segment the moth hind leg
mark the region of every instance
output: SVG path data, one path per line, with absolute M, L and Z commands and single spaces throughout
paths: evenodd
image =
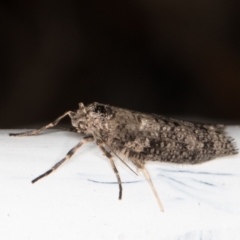
M 164 211 L 164 209 L 160 199 L 156 190 L 153 184 L 150 176 L 148 172 L 144 166 L 143 164 L 140 168 L 140 169 L 143 173 L 144 176 L 148 182 L 155 197 L 157 201 L 159 207 L 162 212 Z
M 20 133 L 11 133 L 8 135 L 13 136 L 27 136 L 36 135 L 41 132 L 49 128 L 53 127 L 58 124 L 59 121 L 63 118 L 68 115 L 69 117 L 71 113 L 71 111 L 69 111 L 65 113 L 52 122 L 43 127 L 42 127 L 38 129 L 33 130 Z

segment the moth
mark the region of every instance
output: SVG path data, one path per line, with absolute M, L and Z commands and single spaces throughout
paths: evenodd
M 155 196 L 161 211 L 163 211 L 163 206 L 153 184 L 149 174 L 145 167 L 145 163 L 149 161 L 157 161 L 162 162 L 194 164 L 200 163 L 222 156 L 237 154 L 237 150 L 233 139 L 227 136 L 224 131 L 224 125 L 217 124 L 217 125 L 201 123 L 196 123 L 173 119 L 154 114 L 147 114 L 95 102 L 86 106 L 82 103 L 79 103 L 79 109 L 75 111 L 69 111 L 60 116 L 56 120 L 41 128 L 31 131 L 20 133 L 11 133 L 10 136 L 25 136 L 36 135 L 41 132 L 58 124 L 60 120 L 66 116 L 70 117 L 74 131 L 85 135 L 76 146 L 71 149 L 62 160 L 58 162 L 50 169 L 32 181 L 33 184 L 40 179 L 50 174 L 73 155 L 84 143 L 94 141 L 104 154 L 109 160 L 118 182 L 119 188 L 119 199 L 122 199 L 122 188 L 121 179 L 114 162 L 114 157 L 120 159 L 123 163 L 127 165 L 123 159 L 128 159 L 142 172 L 149 184 Z

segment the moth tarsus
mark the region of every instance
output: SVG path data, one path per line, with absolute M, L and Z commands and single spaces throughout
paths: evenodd
M 96 140 L 98 146 L 109 160 L 117 179 L 119 187 L 119 199 L 122 199 L 122 187 L 121 180 L 113 159 L 112 153 L 125 164 L 121 157 L 129 159 L 137 168 L 141 169 L 153 192 L 157 200 L 160 210 L 163 211 L 162 204 L 151 180 L 150 176 L 145 167 L 146 161 L 155 161 L 177 163 L 186 163 L 191 164 L 200 163 L 222 156 L 237 154 L 237 150 L 232 138 L 226 136 L 223 125 L 216 125 L 201 123 L 196 123 L 173 119 L 154 114 L 147 114 L 95 102 L 86 106 L 82 103 L 79 103 L 79 109 L 75 111 L 68 111 L 49 124 L 41 128 L 34 130 L 15 134 L 10 134 L 10 136 L 26 136 L 35 135 L 49 128 L 56 126 L 60 120 L 66 116 L 70 117 L 73 128 L 65 129 L 86 135 L 77 145 L 70 150 L 62 160 L 57 163 L 49 170 L 32 181 L 33 183 L 55 171 L 59 166 L 67 160 L 86 142 L 92 141 Z

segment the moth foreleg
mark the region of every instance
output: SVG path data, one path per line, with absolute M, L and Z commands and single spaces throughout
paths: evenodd
M 153 192 L 158 204 L 161 211 L 163 212 L 164 210 L 163 206 L 161 202 L 157 192 L 153 184 L 149 174 L 145 167 L 144 168 L 144 164 L 140 169 L 141 169 L 143 173 L 151 188 Z
M 34 183 L 40 179 L 48 175 L 54 171 L 63 163 L 67 160 L 71 158 L 71 157 L 85 142 L 89 142 L 94 140 L 94 137 L 92 136 L 87 136 L 85 137 L 74 147 L 69 151 L 63 159 L 58 162 L 50 169 L 43 174 L 39 176 L 33 180 L 32 179 L 32 183 Z
M 113 156 L 104 148 L 103 144 L 104 143 L 99 140 L 97 140 L 97 144 L 103 152 L 107 158 L 108 158 L 110 162 L 114 172 L 117 178 L 118 183 L 119 187 L 119 200 L 123 199 L 122 198 L 122 186 L 120 177 L 117 169 L 115 165 L 113 160 Z
M 57 129 L 58 129 L 66 131 L 73 132 L 77 133 L 78 132 L 77 128 L 73 127 L 57 127 Z
M 49 128 L 53 127 L 58 124 L 59 121 L 63 118 L 68 115 L 70 115 L 71 111 L 69 111 L 65 113 L 52 122 L 45 126 L 41 128 L 30 131 L 25 132 L 21 133 L 11 133 L 8 135 L 13 136 L 25 136 L 36 135 L 41 132 Z

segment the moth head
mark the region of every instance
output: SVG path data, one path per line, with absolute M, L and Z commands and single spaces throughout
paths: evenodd
M 85 133 L 91 133 L 92 129 L 96 127 L 97 125 L 100 129 L 101 128 L 101 124 L 112 118 L 114 115 L 113 109 L 110 106 L 106 105 L 95 102 L 91 104 L 90 104 L 85 107 L 83 103 L 79 103 L 79 109 L 70 113 L 71 121 L 73 126 L 77 128 L 78 132 Z
M 79 103 L 79 109 L 75 111 L 72 111 L 70 114 L 71 121 L 73 126 L 78 129 L 79 132 L 86 132 L 88 127 L 87 126 L 87 112 L 85 107 L 83 103 Z

